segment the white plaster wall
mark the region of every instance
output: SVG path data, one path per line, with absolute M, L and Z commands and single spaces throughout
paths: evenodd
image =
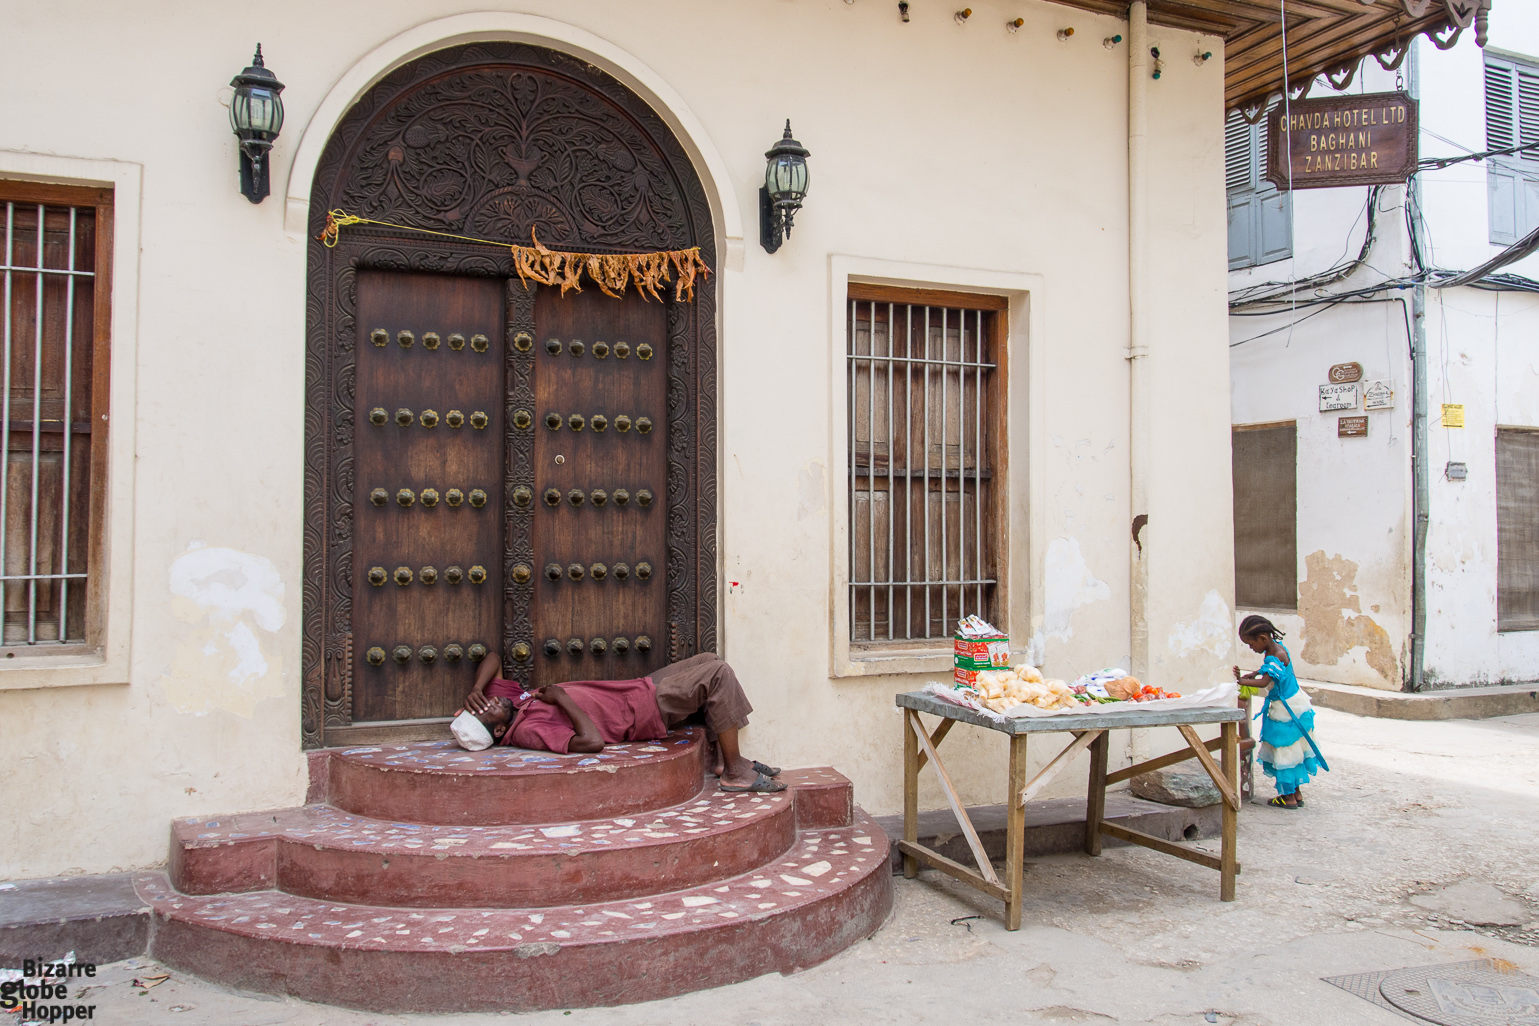
M 1427 565 L 1429 618 L 1426 675 L 1430 682 L 1449 684 L 1539 680 L 1539 631 L 1497 633 L 1497 538 L 1495 440 L 1497 427 L 1539 427 L 1539 296 L 1458 289 L 1430 299 L 1428 313 L 1431 497 Z M 1444 402 L 1464 405 L 1465 427 L 1443 428 L 1438 414 Z M 1467 464 L 1467 481 L 1449 481 L 1443 470 L 1450 461 Z
M 1428 296 L 1431 516 L 1428 546 L 1428 643 L 1425 672 L 1430 682 L 1458 684 L 1539 680 L 1539 632 L 1496 632 L 1496 527 L 1494 449 L 1496 427 L 1539 427 L 1539 296 L 1460 289 Z M 1441 54 L 1423 46 L 1423 156 L 1441 156 L 1485 149 L 1483 60 L 1477 48 L 1460 46 Z M 1466 269 L 1488 260 L 1503 248 L 1490 244 L 1485 165 L 1468 162 L 1426 175 L 1425 206 L 1434 263 L 1443 268 Z M 1492 12 L 1489 46 L 1539 59 L 1539 9 L 1530 4 L 1507 4 Z M 1439 405 L 1447 402 L 1465 406 L 1465 428 L 1442 428 Z M 1529 256 L 1500 270 L 1539 279 L 1539 256 Z M 1451 483 L 1442 472 L 1449 460 L 1468 463 L 1468 480 Z
M 891 698 L 931 675 L 830 677 L 831 496 L 842 480 L 843 436 L 830 419 L 830 314 L 843 286 L 828 273 L 832 254 L 927 264 L 943 287 L 983 273 L 1036 276 L 1039 288 L 1017 299 L 1010 358 L 1032 366 L 1042 406 L 1012 425 L 1011 499 L 1030 528 L 1011 537 L 1011 578 L 1028 597 L 1009 626 L 1018 639 L 1042 632 L 1048 670 L 1064 677 L 1128 658 L 1126 48 L 1102 49 L 1100 39 L 1127 26 L 1042 2 L 983 3 L 963 28 L 941 7 L 918 5 L 908 26 L 886 4 L 799 0 L 762 4 L 661 0 L 642 11 L 618 0 L 527 0 L 517 6 L 600 38 L 669 86 L 722 162 L 749 238 L 740 268 L 729 256 L 721 270 L 722 550 L 724 645 L 757 706 L 746 744 L 788 765 L 835 764 L 856 781 L 858 802 L 878 814 L 899 808 L 900 722 Z M 47 795 L 0 844 L 0 877 L 106 870 L 161 862 L 170 817 L 287 805 L 303 800 L 304 762 L 299 746 L 305 239 L 284 229 L 283 182 L 311 115 L 362 56 L 419 25 L 466 9 L 441 0 L 318 5 L 279 0 L 263 9 L 261 37 L 269 67 L 286 83 L 287 124 L 274 154 L 274 199 L 254 207 L 237 194 L 235 147 L 219 97 L 256 42 L 246 12 L 184 1 L 142 10 L 84 1 L 13 5 L 0 55 L 15 90 L 0 110 L 0 148 L 113 158 L 144 166 L 139 364 L 137 425 L 133 667 L 126 682 L 102 687 L 0 691 L 7 790 Z M 1187 688 L 1220 677 L 1232 649 L 1217 623 L 1233 616 L 1223 311 L 1222 63 L 1172 59 L 1149 95 L 1156 276 L 1151 368 L 1157 384 L 1150 528 L 1155 682 Z M 756 246 L 753 218 L 765 151 L 787 117 L 811 152 L 812 188 L 792 240 L 773 257 Z M 964 728 L 951 734 L 949 765 L 969 803 L 1003 799 L 1003 738 Z M 129 103 L 105 103 L 98 79 L 53 74 L 57 54 L 41 41 L 66 37 L 80 67 L 113 67 L 125 53 L 142 55 Z M 1176 54 L 1217 44 L 1156 27 L 1150 41 Z M 1017 35 L 1002 29 L 1017 14 L 1027 19 Z
M 1409 579 L 1405 572 L 1409 541 L 1410 375 L 1404 314 L 1399 301 L 1339 307 L 1288 330 L 1289 316 L 1230 318 L 1235 347 L 1231 350 L 1233 424 L 1242 425 L 1295 421 L 1297 426 L 1297 547 L 1300 596 L 1297 611 L 1242 608 L 1236 614 L 1263 613 L 1289 635 L 1285 641 L 1301 674 L 1316 679 L 1390 689 L 1400 688 L 1409 630 Z M 1337 413 L 1318 413 L 1318 390 L 1333 363 L 1361 362 L 1365 380 L 1391 380 L 1396 392 L 1396 409 L 1370 412 L 1367 438 L 1337 438 Z M 1254 337 L 1276 328 L 1283 329 L 1260 339 Z

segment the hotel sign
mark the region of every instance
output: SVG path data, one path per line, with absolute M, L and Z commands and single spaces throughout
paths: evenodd
M 1293 101 L 1286 111 L 1281 104 L 1271 114 L 1268 129 L 1268 179 L 1281 191 L 1291 188 L 1296 189 L 1403 183 L 1415 171 L 1418 158 L 1418 103 L 1402 91 Z

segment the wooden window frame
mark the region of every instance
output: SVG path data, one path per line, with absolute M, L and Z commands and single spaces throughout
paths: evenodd
M 989 293 L 967 292 L 934 287 L 905 287 L 849 281 L 845 286 L 841 307 L 847 312 L 851 301 L 901 304 L 989 312 L 988 344 L 993 365 L 986 386 L 986 418 L 984 434 L 991 448 L 989 461 L 989 498 L 983 513 L 989 519 L 994 581 L 992 600 L 996 625 L 1008 630 L 1009 592 L 1009 426 L 1008 409 L 1010 300 L 1007 296 Z M 847 652 L 849 660 L 928 655 L 943 650 L 949 663 L 951 648 L 950 637 L 855 639 L 855 618 L 850 608 L 849 581 L 853 571 L 847 551 L 838 557 L 843 561 L 843 593 L 836 597 L 846 611 L 839 624 L 843 635 L 835 644 Z M 849 438 L 842 437 L 844 481 L 848 481 L 854 455 Z M 854 535 L 854 505 L 846 500 L 843 512 L 846 531 Z M 846 362 L 852 341 L 847 337 L 839 352 L 839 363 Z M 848 390 L 848 373 L 841 376 L 839 387 Z M 840 426 L 836 426 L 836 438 L 845 435 Z M 834 487 L 847 487 L 842 481 Z
M 115 189 L 111 186 L 80 186 L 43 183 L 0 177 L 0 211 L 5 203 L 94 208 L 95 251 L 93 255 L 92 366 L 90 493 L 87 534 L 88 554 L 86 563 L 84 641 L 71 643 L 0 645 L 0 660 L 14 660 L 21 656 L 78 661 L 80 657 L 99 658 L 104 655 L 108 598 L 105 532 L 109 480 L 111 361 Z

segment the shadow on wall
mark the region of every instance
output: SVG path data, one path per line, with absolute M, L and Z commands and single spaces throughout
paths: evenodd
M 1362 613 L 1355 580 L 1359 565 L 1339 555 L 1328 557 L 1322 549 L 1306 556 L 1306 580 L 1300 584 L 1298 612 L 1304 623 L 1302 637 L 1305 643 L 1300 655 L 1304 662 L 1320 666 L 1333 666 L 1355 647 L 1366 648 L 1366 663 L 1387 682 L 1399 686 L 1400 673 L 1391 638 L 1387 631 L 1369 616 Z

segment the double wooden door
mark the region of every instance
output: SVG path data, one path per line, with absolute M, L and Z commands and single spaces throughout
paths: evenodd
M 353 497 L 354 521 L 351 715 L 354 723 L 427 719 L 449 715 L 463 701 L 482 657 L 500 652 L 506 675 L 530 684 L 642 676 L 667 661 L 666 545 L 667 339 L 665 307 L 631 293 L 619 300 L 592 290 L 573 293 L 496 279 L 362 270 L 358 275 Z

